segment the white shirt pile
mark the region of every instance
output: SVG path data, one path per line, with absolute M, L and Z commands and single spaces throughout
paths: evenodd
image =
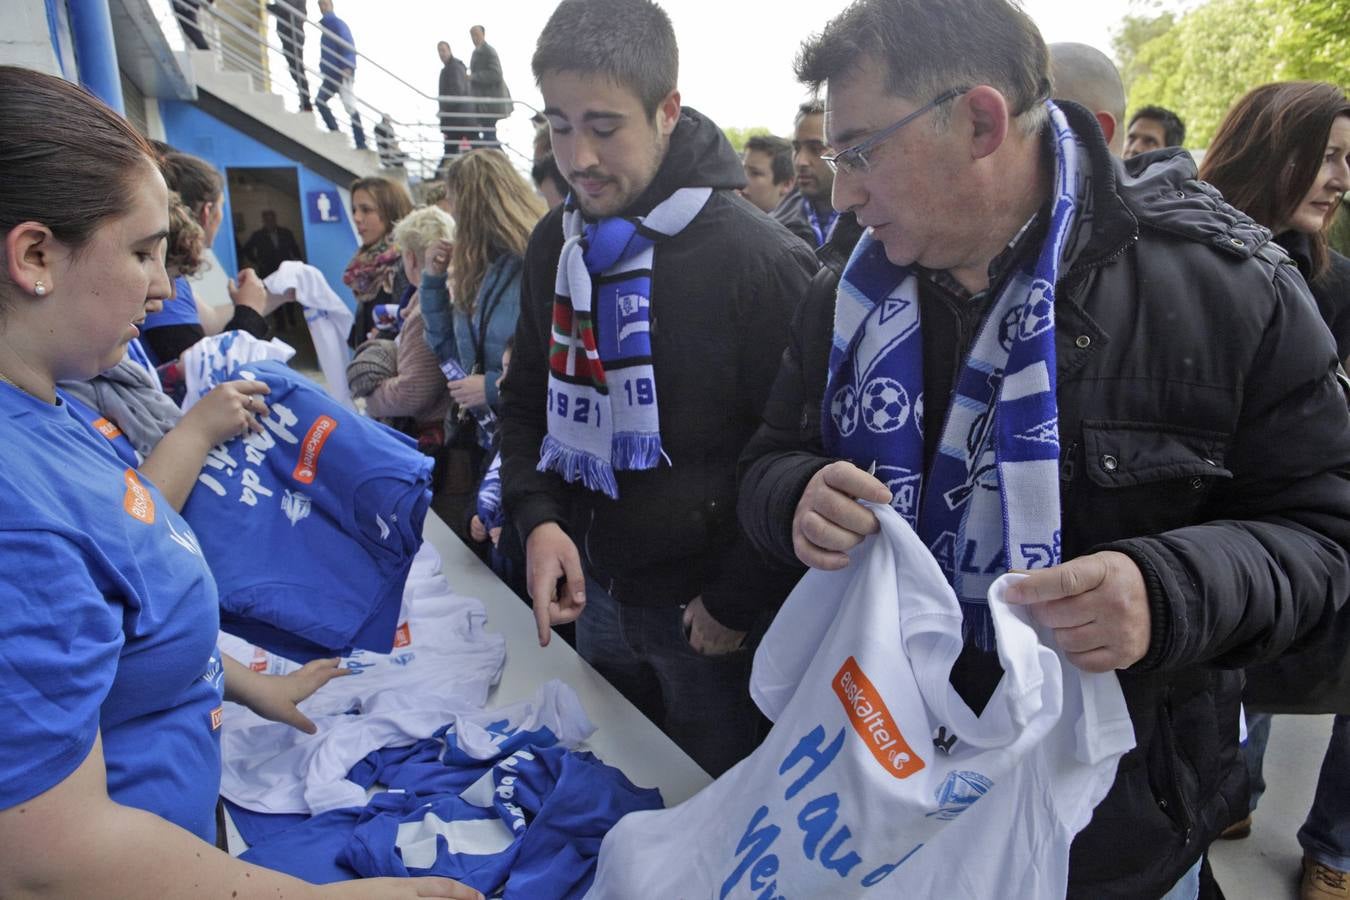
M 594 731 L 573 689 L 557 681 L 545 683 L 531 700 L 498 709 L 483 710 L 490 687 L 498 681 L 505 659 L 505 638 L 485 630 L 486 612 L 479 600 L 453 594 L 441 572 L 440 557 L 426 544 L 415 559 L 404 592 L 404 616 L 391 654 L 357 651 L 341 663 L 357 673 L 332 680 L 298 707 L 319 727 L 317 733 L 309 736 L 287 725 L 267 721 L 241 706 L 227 703 L 222 734 L 222 796 L 247 809 L 272 813 L 313 813 L 365 803 L 366 791 L 346 778 L 352 767 L 370 752 L 387 747 L 406 746 L 431 736 L 446 725 L 454 726 L 460 748 L 484 760 L 495 756 L 503 731 L 497 724 L 508 719 L 512 732 L 548 727 L 566 747 L 576 747 Z M 220 650 L 253 670 L 281 676 L 300 666 L 224 633 L 219 636 Z
M 229 331 L 201 339 L 183 352 L 180 359 L 186 393 L 181 405 L 185 412 L 207 393 L 219 384 L 234 378 L 239 369 L 250 363 L 266 360 L 287 363 L 296 354 L 294 348 L 277 338 L 264 341 L 242 331 Z
M 1006 605 L 1002 594 L 1017 575 L 1003 576 L 989 592 L 1004 677 L 979 717 L 962 701 L 948 681 L 962 647 L 960 607 L 931 554 L 892 508 L 872 505 L 882 529 L 854 552 L 850 567 L 838 572 L 810 571 L 788 599 L 755 655 L 751 694 L 775 726 L 760 749 L 695 796 L 673 809 L 629 814 L 605 838 L 590 898 L 677 897 L 858 897 L 867 894 L 925 897 L 1064 897 L 1071 844 L 1113 782 L 1118 761 L 1135 740 L 1117 677 L 1080 672 L 1040 636 L 1023 609 Z

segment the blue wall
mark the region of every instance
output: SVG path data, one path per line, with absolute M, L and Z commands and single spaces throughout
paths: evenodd
M 336 191 L 343 200 L 338 209 L 340 221 L 326 224 L 306 220 L 304 227 L 304 250 L 308 262 L 323 272 L 333 291 L 355 310 L 355 298 L 341 280 L 342 273 L 358 247 L 347 204 L 351 201 L 345 188 L 334 183 L 187 102 L 161 100 L 159 104 L 167 142 L 176 148 L 207 160 L 223 172 L 228 168 L 253 167 L 288 167 L 297 170 L 300 208 L 305 209 L 307 192 L 321 190 Z M 223 223 L 212 248 L 224 268 L 232 274 L 239 269 L 231 226 L 233 213 L 227 189 Z

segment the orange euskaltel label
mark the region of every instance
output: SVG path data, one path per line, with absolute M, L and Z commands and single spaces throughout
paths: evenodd
M 317 474 L 317 462 L 326 442 L 339 424 L 336 420 L 326 415 L 321 415 L 310 427 L 301 443 L 300 455 L 292 476 L 298 482 L 304 484 L 313 484 Z
M 134 518 L 146 524 L 152 524 L 155 520 L 155 508 L 153 500 L 147 488 L 141 484 L 135 471 L 129 468 L 124 471 L 124 480 L 126 487 L 124 498 L 124 510 Z
M 114 440 L 124 434 L 115 424 L 106 418 L 101 417 L 93 422 L 94 429 L 101 435 L 109 440 Z
M 923 769 L 925 764 L 906 742 L 883 700 L 854 658 L 850 655 L 833 678 L 832 687 L 842 703 L 851 724 L 881 766 L 897 778 L 904 779 Z

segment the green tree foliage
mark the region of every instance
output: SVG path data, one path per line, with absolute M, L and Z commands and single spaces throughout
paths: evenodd
M 748 128 L 726 127 L 722 130 L 732 146 L 738 154 L 743 152 L 746 141 L 751 137 L 757 135 L 769 135 L 773 133 L 767 127 L 759 126 L 753 126 Z
M 1286 61 L 1285 78 L 1305 80 L 1322 80 L 1343 86 L 1350 85 L 1350 0 L 1282 0 L 1278 5 L 1288 11 L 1289 18 L 1277 35 L 1275 49 L 1278 56 Z
M 1343 85 L 1350 82 L 1350 0 L 1209 0 L 1181 14 L 1128 15 L 1116 32 L 1113 44 L 1127 89 L 1130 110 L 1153 103 L 1175 110 L 1188 125 L 1187 146 L 1206 147 L 1230 105 L 1251 88 L 1272 81 L 1299 79 L 1324 80 Z
M 1343 202 L 1329 232 L 1328 238 L 1330 245 L 1343 255 L 1350 256 L 1350 208 Z
M 1170 31 L 1175 23 L 1175 15 L 1169 11 L 1158 14 L 1132 14 L 1125 17 L 1118 27 L 1113 37 L 1113 45 L 1119 70 L 1127 87 L 1142 77 L 1152 75 L 1149 65 L 1139 59 L 1140 50 L 1148 43 Z

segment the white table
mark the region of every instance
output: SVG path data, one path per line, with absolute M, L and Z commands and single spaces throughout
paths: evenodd
M 488 612 L 488 629 L 506 636 L 506 661 L 500 682 L 489 696 L 488 706 L 499 706 L 530 698 L 541 684 L 555 677 L 574 689 L 597 730 L 584 746 L 603 761 L 620 769 L 638 787 L 658 787 L 668 807 L 683 801 L 712 781 L 704 771 L 575 652 L 567 643 L 555 634 L 547 647 L 539 648 L 535 621 L 531 610 L 435 515 L 429 512 L 424 529 L 424 540 L 435 548 L 443 559 L 444 575 L 454 592 L 481 600 Z
M 480 599 L 488 613 L 488 630 L 502 634 L 506 640 L 506 659 L 500 681 L 488 696 L 488 708 L 530 699 L 540 685 L 551 679 L 559 679 L 574 689 L 596 730 L 583 747 L 622 771 L 637 787 L 658 787 L 668 807 L 683 801 L 712 781 L 704 771 L 562 640 L 555 633 L 548 647 L 539 648 L 536 625 L 531 610 L 431 511 L 424 524 L 424 540 L 435 548 L 442 558 L 444 575 L 455 593 Z M 226 834 L 230 851 L 236 855 L 248 848 L 226 815 Z

